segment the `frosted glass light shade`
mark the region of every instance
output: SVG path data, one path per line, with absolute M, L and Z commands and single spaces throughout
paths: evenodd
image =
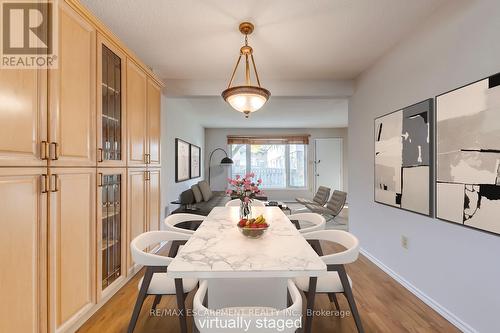
M 266 89 L 260 87 L 252 86 L 235 86 L 237 87 L 228 88 L 222 92 L 222 96 L 227 103 L 231 105 L 231 107 L 240 112 L 244 113 L 248 116 L 249 113 L 254 112 L 258 110 L 266 103 L 270 96 L 270 92 Z

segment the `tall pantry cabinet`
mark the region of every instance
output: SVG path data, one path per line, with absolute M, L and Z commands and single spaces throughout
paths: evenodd
M 76 0 L 59 1 L 59 19 L 58 68 L 44 70 L 0 69 L 0 202 L 0 219 L 2 226 L 0 239 L 0 290 L 0 332 L 70 332 L 77 328 L 132 277 L 139 267 L 133 266 L 130 260 L 129 242 L 140 232 L 159 229 L 160 203 L 160 100 L 162 84 L 139 60 Z

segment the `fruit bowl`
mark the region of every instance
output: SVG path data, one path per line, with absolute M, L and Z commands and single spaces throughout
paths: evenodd
M 242 219 L 237 223 L 238 228 L 245 237 L 252 238 L 260 238 L 265 232 L 269 228 L 269 224 L 266 221 L 264 217 L 261 215 L 254 219 Z

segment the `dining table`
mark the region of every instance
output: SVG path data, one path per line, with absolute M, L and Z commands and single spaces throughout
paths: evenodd
M 283 309 L 287 307 L 287 280 L 299 277 L 310 277 L 310 283 L 307 299 L 307 308 L 312 310 L 314 306 L 314 296 L 317 278 L 327 272 L 327 267 L 320 257 L 279 207 L 252 207 L 252 217 L 263 215 L 269 225 L 268 230 L 259 238 L 255 239 L 247 237 L 241 233 L 237 225 L 240 218 L 240 207 L 216 207 L 209 214 L 190 238 L 179 250 L 167 269 L 167 275 L 175 279 L 178 296 L 182 293 L 182 278 L 193 278 L 208 281 L 208 307 L 212 309 L 247 306 L 259 306 Z M 306 316 L 304 328 L 305 333 L 311 332 L 312 317 Z M 186 316 L 180 318 L 182 331 L 186 332 Z M 182 309 L 181 313 L 185 313 L 184 302 L 180 302 L 178 297 L 178 304 Z

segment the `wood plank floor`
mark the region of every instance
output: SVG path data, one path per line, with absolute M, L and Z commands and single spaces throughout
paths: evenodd
M 353 290 L 363 323 L 366 332 L 401 333 L 407 332 L 416 333 L 448 333 L 460 331 L 364 257 L 360 256 L 358 261 L 348 266 L 347 271 L 353 281 Z M 106 304 L 87 321 L 77 332 L 83 333 L 90 332 L 102 332 L 117 333 L 126 332 L 130 317 L 137 294 L 137 284 L 143 273 L 140 272 Z M 144 305 L 135 330 L 136 333 L 179 333 L 178 317 L 172 316 L 153 317 L 149 315 L 153 297 L 149 296 Z M 329 317 L 315 317 L 313 324 L 313 332 L 337 332 L 341 333 L 356 332 L 356 327 L 351 316 L 331 316 Z M 327 295 L 317 295 L 315 309 L 335 310 L 334 306 L 329 301 Z M 157 309 L 176 309 L 176 302 L 174 296 L 164 296 Z M 322 243 L 325 254 L 334 252 L 339 248 L 331 243 Z M 338 295 L 341 309 L 349 311 L 348 304 L 343 295 Z M 194 292 L 191 292 L 187 300 L 188 307 L 191 307 Z M 192 323 L 189 319 L 188 327 L 191 332 Z

